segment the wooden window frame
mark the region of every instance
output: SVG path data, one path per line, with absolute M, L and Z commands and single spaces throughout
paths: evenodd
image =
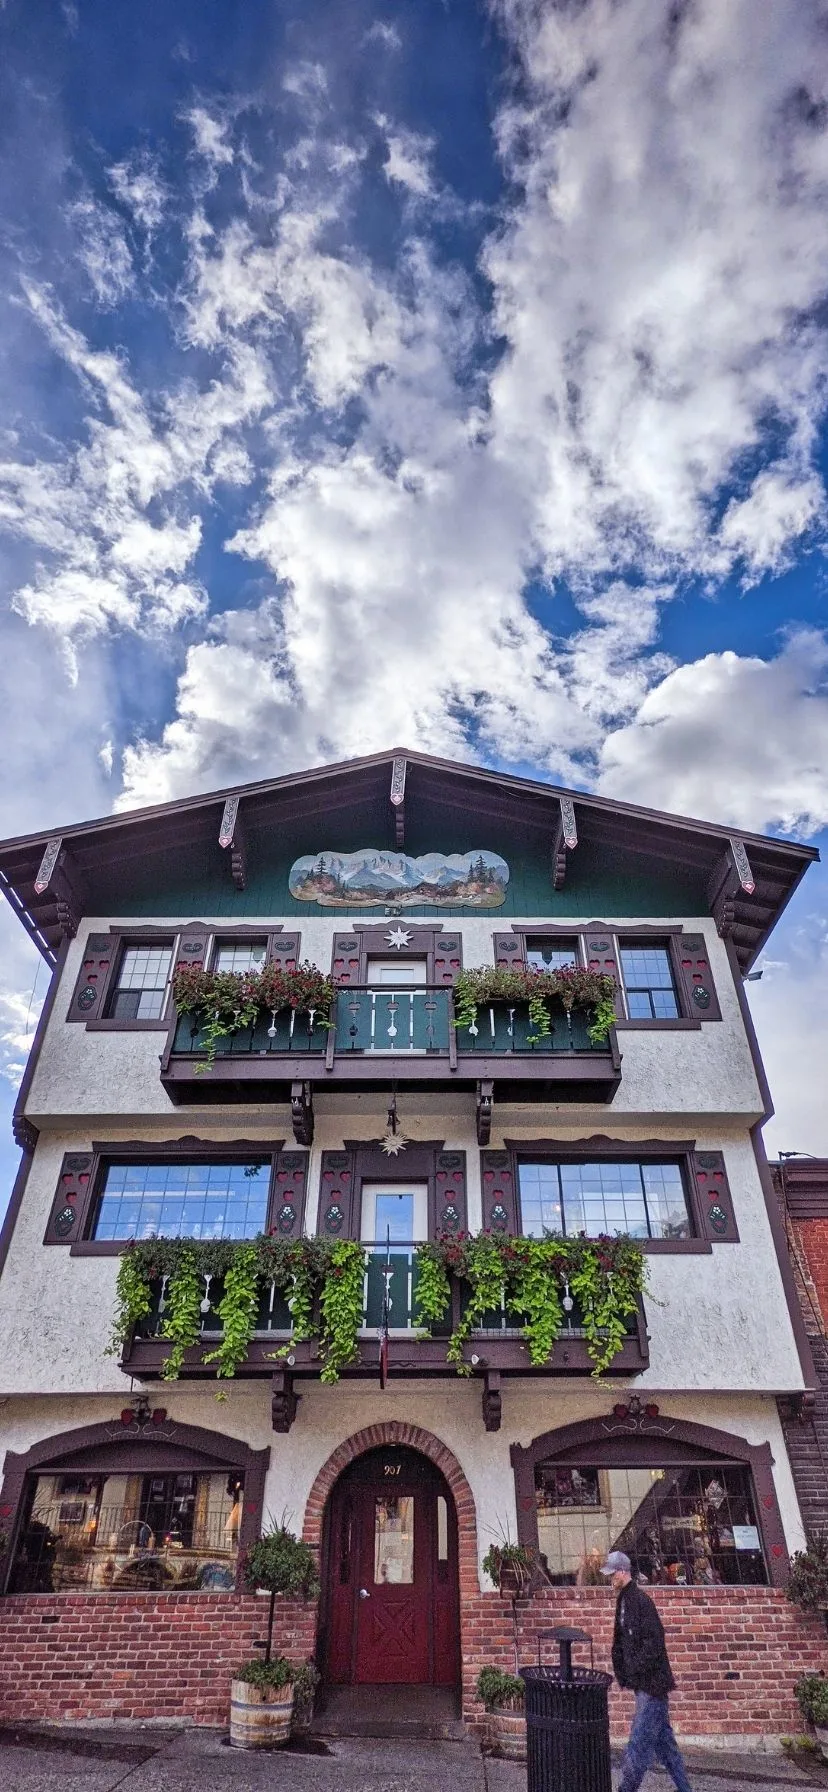
M 107 930 L 113 942 L 110 965 L 101 992 L 100 1005 L 102 1012 L 100 1017 L 84 1022 L 87 1032 L 166 1032 L 168 1027 L 168 1014 L 171 992 L 172 973 L 179 942 L 182 936 L 180 927 L 144 927 L 124 926 Z M 144 943 L 153 946 L 169 945 L 171 949 L 171 968 L 166 997 L 161 1015 L 154 1019 L 121 1019 L 110 1016 L 105 1012 L 115 990 L 125 947 Z
M 619 926 L 589 920 L 588 932 L 583 920 L 574 926 L 559 923 L 511 924 L 511 930 L 520 943 L 522 966 L 526 966 L 527 938 L 537 936 L 558 937 L 577 940 L 581 966 L 587 962 L 586 943 L 590 934 L 605 932 L 612 941 L 614 954 L 619 970 L 616 1030 L 700 1031 L 704 1022 L 689 1009 L 681 962 L 681 941 L 687 930 L 682 924 Z M 668 1019 L 629 1018 L 627 1011 L 627 999 L 619 951 L 628 941 L 634 944 L 664 945 L 668 951 L 679 1015 Z
M 375 958 L 398 958 L 402 961 L 413 958 L 426 960 L 426 984 L 433 987 L 436 981 L 435 958 L 437 940 L 445 936 L 458 939 L 461 964 L 463 937 L 461 928 L 438 923 L 428 924 L 406 923 L 404 916 L 389 916 L 383 924 L 356 924 L 347 931 L 356 937 L 359 943 L 359 966 L 356 986 L 366 986 L 369 960 Z M 411 934 L 411 941 L 397 949 L 389 945 L 388 934 L 400 929 Z M 332 966 L 336 965 L 337 939 L 343 936 L 345 930 L 340 928 L 332 943 Z
M 556 1163 L 579 1163 L 604 1160 L 633 1163 L 652 1161 L 679 1162 L 692 1235 L 685 1239 L 643 1238 L 637 1241 L 647 1255 L 706 1255 L 712 1253 L 712 1242 L 703 1236 L 703 1217 L 691 1159 L 696 1149 L 696 1140 L 665 1140 L 619 1141 L 599 1135 L 593 1138 L 557 1144 L 547 1138 L 527 1141 L 504 1140 L 504 1145 L 511 1155 L 515 1214 L 521 1226 L 519 1166 L 521 1161 Z
M 447 1151 L 443 1140 L 419 1141 L 408 1145 L 400 1158 L 389 1157 L 377 1143 L 346 1140 L 342 1150 L 322 1154 L 315 1234 L 320 1237 L 338 1237 L 361 1241 L 362 1192 L 364 1183 L 379 1183 L 388 1188 L 416 1183 L 427 1185 L 427 1242 L 433 1241 L 446 1230 L 440 1209 L 447 1199 L 459 1204 L 461 1209 L 458 1230 L 466 1231 L 468 1192 L 468 1168 L 466 1151 Z M 325 1203 L 332 1197 L 325 1185 L 331 1173 L 325 1160 L 347 1158 L 349 1162 L 336 1165 L 348 1188 L 348 1211 L 341 1229 L 335 1232 L 325 1225 Z M 339 1190 L 333 1189 L 333 1198 L 340 1199 Z
M 110 1162 L 137 1164 L 182 1161 L 224 1164 L 243 1163 L 256 1156 L 270 1162 L 265 1231 L 269 1231 L 275 1220 L 275 1208 L 279 1193 L 276 1184 L 277 1161 L 285 1140 L 254 1141 L 240 1140 L 227 1144 L 185 1137 L 154 1143 L 143 1141 L 127 1141 L 122 1144 L 116 1141 L 93 1142 L 87 1191 L 79 1211 L 78 1236 L 68 1247 L 70 1256 L 97 1257 L 120 1256 L 128 1239 L 112 1240 L 97 1240 L 87 1235 L 100 1187 L 102 1173 Z

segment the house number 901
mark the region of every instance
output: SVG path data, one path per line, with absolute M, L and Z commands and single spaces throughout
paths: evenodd
M 388 1477 L 400 1475 L 401 1470 L 401 1464 L 384 1464 L 384 1476 Z

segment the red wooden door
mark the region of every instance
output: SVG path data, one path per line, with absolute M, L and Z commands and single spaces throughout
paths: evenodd
M 385 1449 L 359 1459 L 341 1478 L 330 1502 L 326 1556 L 326 1677 L 333 1683 L 455 1685 L 459 1670 L 459 1628 L 456 1526 L 452 1498 L 441 1475 L 427 1460 L 411 1450 Z

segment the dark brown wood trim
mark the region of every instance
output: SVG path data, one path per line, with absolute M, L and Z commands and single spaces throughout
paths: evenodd
M 558 1142 L 547 1137 L 528 1141 L 505 1138 L 504 1145 L 510 1154 L 517 1213 L 520 1218 L 519 1162 L 525 1160 L 572 1163 L 599 1159 L 632 1162 L 648 1159 L 659 1161 L 676 1161 L 680 1164 L 692 1235 L 687 1240 L 640 1239 L 641 1247 L 649 1254 L 707 1254 L 713 1247 L 704 1237 L 703 1219 L 692 1161 L 696 1146 L 696 1140 L 621 1140 L 602 1135 L 593 1135 L 584 1139 Z
M 151 1425 L 143 1431 L 122 1425 L 117 1415 L 105 1422 L 50 1435 L 24 1453 L 6 1452 L 0 1499 L 0 1509 L 5 1515 L 0 1527 L 8 1538 L 6 1552 L 0 1555 L 0 1592 L 6 1588 L 16 1545 L 27 1476 L 59 1468 L 70 1459 L 73 1466 L 85 1457 L 95 1462 L 97 1472 L 121 1473 L 118 1451 L 145 1445 L 147 1473 L 153 1469 L 153 1449 L 162 1446 L 166 1457 L 179 1455 L 182 1468 L 232 1467 L 245 1473 L 245 1493 L 239 1539 L 239 1559 L 261 1532 L 265 1481 L 270 1459 L 269 1446 L 256 1451 L 239 1439 L 168 1419 L 159 1426 Z
M 128 1240 L 92 1240 L 87 1235 L 99 1189 L 102 1170 L 107 1164 L 120 1162 L 139 1163 L 180 1158 L 198 1162 L 233 1163 L 255 1156 L 271 1162 L 267 1223 L 269 1228 L 274 1198 L 274 1182 L 277 1158 L 284 1145 L 284 1139 L 259 1141 L 241 1139 L 226 1143 L 187 1135 L 174 1139 L 155 1141 L 92 1141 L 92 1157 L 86 1195 L 79 1212 L 76 1237 L 68 1248 L 72 1257 L 119 1256 Z
M 627 1019 L 618 1019 L 615 1024 L 618 1032 L 636 1030 L 664 1032 L 669 1031 L 701 1031 L 701 1022 L 697 1019 L 683 1017 L 671 1019 L 649 1019 L 645 1018 Z M 679 991 L 676 998 L 681 1002 L 682 998 Z
M 774 1187 L 782 1198 L 783 1207 L 792 1220 L 805 1221 L 828 1218 L 828 1158 L 788 1160 L 768 1164 Z
M 131 1032 L 160 1032 L 166 1034 L 168 1030 L 168 1021 L 162 1017 L 156 1020 L 104 1018 L 86 1021 L 85 1028 L 87 1032 L 116 1032 L 120 1033 Z
M 353 1153 L 353 1197 L 351 1205 L 351 1231 L 354 1239 L 359 1239 L 361 1234 L 362 1187 L 365 1182 L 381 1182 L 389 1186 L 425 1182 L 428 1188 L 428 1226 L 430 1239 L 436 1237 L 438 1200 L 437 1183 L 438 1159 L 445 1151 L 444 1140 L 425 1141 L 407 1145 L 404 1153 L 398 1158 L 390 1158 L 382 1151 L 380 1143 L 361 1140 L 344 1140 L 344 1149 Z M 463 1158 L 463 1198 L 465 1202 L 465 1152 L 453 1154 Z
M 617 1417 L 613 1412 L 548 1431 L 538 1436 L 525 1448 L 513 1443 L 510 1454 L 515 1481 L 518 1541 L 537 1551 L 539 1544 L 534 1481 L 535 1465 L 540 1461 L 578 1458 L 584 1465 L 599 1466 L 614 1448 L 617 1455 L 628 1439 L 651 1441 L 653 1466 L 669 1466 L 673 1459 L 669 1450 L 677 1444 L 750 1467 L 754 1485 L 756 1511 L 770 1585 L 785 1587 L 789 1577 L 789 1561 L 772 1473 L 773 1460 L 769 1443 L 755 1446 L 735 1434 L 680 1419 L 657 1410 L 655 1416 Z M 658 1451 L 665 1455 L 664 1465 Z
M 437 981 L 435 963 L 437 940 L 444 935 L 459 939 L 459 951 L 462 952 L 462 935 L 449 918 L 444 922 L 424 923 L 417 921 L 406 921 L 405 916 L 387 916 L 385 923 L 356 923 L 347 931 L 359 941 L 359 968 L 357 977 L 349 979 L 350 984 L 367 985 L 368 962 L 372 958 L 399 959 L 403 962 L 411 958 L 426 959 L 426 983 L 433 984 Z M 396 948 L 389 944 L 388 933 L 401 928 L 412 936 L 407 944 Z M 334 964 L 336 956 L 336 934 L 332 948 Z
M 14 1104 L 12 1126 L 15 1141 L 21 1143 L 21 1156 L 6 1211 L 0 1229 L 0 1278 L 5 1265 L 24 1196 L 39 1136 L 38 1130 L 26 1118 L 25 1109 L 49 1024 L 52 1016 L 71 943 L 68 937 L 62 937 L 36 1027 L 32 1043 Z
M 593 1366 L 583 1337 L 558 1338 L 549 1364 L 541 1369 L 531 1364 L 526 1344 L 517 1336 L 498 1338 L 488 1334 L 473 1334 L 466 1347 L 466 1359 L 470 1364 L 472 1355 L 479 1357 L 475 1367 L 481 1374 L 489 1367 L 505 1375 L 537 1378 L 590 1375 Z M 419 1339 L 412 1333 L 410 1337 L 392 1337 L 389 1341 L 389 1371 L 402 1380 L 437 1377 L 455 1384 L 458 1379 L 454 1365 L 446 1361 L 446 1340 Z M 149 1380 L 158 1379 L 170 1346 L 161 1340 L 134 1339 L 120 1363 L 125 1374 Z M 649 1361 L 646 1332 L 640 1323 L 635 1334 L 625 1339 L 622 1349 L 604 1374 L 632 1376 L 642 1373 Z M 240 1378 L 272 1378 L 274 1342 L 286 1334 L 271 1333 L 252 1339 Z M 360 1361 L 341 1372 L 346 1380 L 377 1380 L 378 1372 L 376 1336 L 372 1332 L 360 1341 Z M 314 1379 L 320 1374 L 321 1364 L 314 1343 L 302 1343 L 290 1349 L 295 1361 L 290 1367 L 293 1378 Z M 181 1375 L 187 1379 L 214 1380 L 214 1371 L 203 1364 L 203 1346 L 186 1352 Z

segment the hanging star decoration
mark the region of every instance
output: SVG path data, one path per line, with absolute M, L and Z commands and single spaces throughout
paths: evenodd
M 386 1156 L 395 1157 L 399 1155 L 406 1149 L 407 1141 L 399 1130 L 399 1123 L 396 1106 L 396 1096 L 394 1095 L 388 1108 L 386 1132 L 381 1144 L 381 1149 Z
M 399 927 L 391 929 L 385 937 L 389 946 L 397 950 L 401 950 L 409 945 L 411 938 L 411 930 Z

